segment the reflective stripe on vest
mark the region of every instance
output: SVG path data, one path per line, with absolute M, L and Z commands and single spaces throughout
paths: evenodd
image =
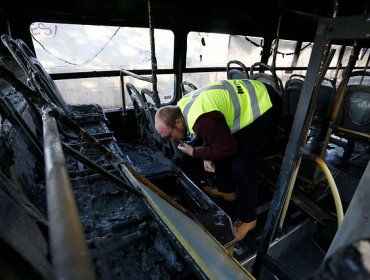
M 227 80 L 222 80 L 220 85 L 214 85 L 207 87 L 198 89 L 194 91 L 189 93 L 191 96 L 190 100 L 185 106 L 183 113 L 185 119 L 188 120 L 188 113 L 192 105 L 201 92 L 210 90 L 215 89 L 219 89 L 223 90 L 226 89 L 230 96 L 234 109 L 234 117 L 232 126 L 230 129 L 232 134 L 233 133 L 240 130 L 241 106 L 238 98 L 238 94 L 233 87 Z M 253 121 L 257 119 L 260 115 L 260 109 L 256 92 L 254 87 L 252 83 L 248 80 L 239 80 L 242 81 L 248 90 L 251 106 L 253 117 Z M 193 130 L 189 130 L 189 126 L 188 128 L 189 132 Z M 187 121 L 186 121 L 186 125 L 188 125 Z
M 222 89 L 223 91 L 224 87 L 221 85 L 214 85 L 210 86 L 198 89 L 194 91 L 187 93 L 191 95 L 191 99 L 186 105 L 183 112 L 183 115 L 186 120 L 188 119 L 188 113 L 191 107 L 191 106 L 195 100 L 199 95 L 201 93 L 204 91 L 215 89 Z M 183 96 L 186 97 L 186 96 L 187 95 Z

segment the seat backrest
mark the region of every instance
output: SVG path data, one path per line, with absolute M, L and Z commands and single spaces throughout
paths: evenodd
M 347 87 L 342 102 L 340 105 L 339 111 L 335 123 L 336 125 L 341 127 L 359 132 L 370 134 L 370 86 L 356 85 L 351 85 Z
M 245 79 L 247 78 L 244 72 L 238 69 L 230 69 L 227 73 L 227 79 L 232 80 Z
M 196 90 L 198 88 L 193 84 L 189 82 L 185 81 L 180 84 L 181 92 L 182 96 L 183 96 L 189 92 Z
M 303 86 L 304 80 L 299 76 L 295 77 L 291 76 L 287 81 L 285 85 L 285 88 L 283 98 L 283 110 L 284 114 L 290 115 L 294 115 L 295 114 L 298 102 Z
M 290 115 L 294 115 L 296 111 L 298 103 L 300 97 L 304 82 L 304 76 L 300 75 L 293 75 L 287 80 L 283 97 L 283 109 L 284 113 Z M 333 109 L 336 92 L 335 88 L 332 84 L 330 80 L 325 80 L 321 85 L 319 89 L 318 98 L 315 109 L 315 115 L 328 119 L 330 118 L 332 109 Z
M 271 87 L 275 89 L 276 93 L 277 91 L 279 95 L 282 96 L 283 92 L 283 88 L 281 80 L 278 78 L 277 77 L 278 83 L 278 85 L 277 86 L 272 75 L 264 73 L 254 73 L 256 74 L 252 74 L 250 77 L 251 80 L 257 80 L 262 82 L 262 83 L 270 85 Z
M 318 100 L 315 109 L 315 114 L 324 118 L 329 119 L 331 115 L 332 109 L 333 109 L 336 92 L 336 90 L 334 87 L 323 85 L 321 85 L 319 89 L 318 96 Z
M 282 97 L 284 91 L 284 87 L 280 78 L 277 77 L 275 69 L 271 66 L 260 62 L 257 62 L 252 65 L 250 69 L 250 79 L 253 80 L 257 80 L 269 85 Z M 260 72 L 261 70 L 265 71 L 269 71 L 271 73 L 259 72 L 254 72 L 258 66 Z
M 6 34 L 2 34 L 1 39 L 2 43 L 6 46 L 10 53 L 22 69 L 27 77 L 28 84 L 34 91 L 37 94 L 44 100 L 49 103 L 50 102 L 57 106 L 67 115 L 76 120 L 81 120 L 85 121 L 94 118 L 98 118 L 106 123 L 107 120 L 100 105 L 96 104 L 71 105 L 66 102 L 54 81 L 37 58 L 36 56 L 20 38 L 15 40 Z
M 249 73 L 246 67 L 242 62 L 236 60 L 232 60 L 228 62 L 226 68 L 227 75 L 227 79 L 248 79 L 249 77 Z M 241 70 L 236 68 L 230 68 L 230 64 L 231 66 L 232 64 L 236 64 L 240 66 L 241 68 Z
M 143 88 L 141 91 L 142 99 L 143 97 L 144 102 L 147 102 L 147 100 L 146 96 L 150 97 L 151 100 L 154 106 L 158 108 L 161 106 L 161 102 L 159 96 L 159 95 L 152 91 L 146 88 Z

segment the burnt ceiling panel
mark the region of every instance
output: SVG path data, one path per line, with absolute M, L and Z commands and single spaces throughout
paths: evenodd
M 302 1 L 286 0 L 267 0 L 259 1 L 241 0 L 218 2 L 207 0 L 199 1 L 191 0 L 185 1 L 151 0 L 153 23 L 156 28 L 169 29 L 182 29 L 186 31 L 207 31 L 236 34 L 244 34 L 262 36 L 275 37 L 280 15 L 282 20 L 281 37 L 288 39 L 293 38 L 305 41 L 313 40 L 316 30 L 318 20 L 323 17 L 332 17 L 335 13 L 339 16 L 361 15 L 367 12 L 368 0 L 340 0 L 336 1 L 328 0 L 306 0 Z M 53 1 L 35 1 L 22 3 L 18 0 L 3 2 L 0 6 L 0 13 L 5 17 L 11 17 L 24 22 L 45 21 L 54 21 L 93 24 L 136 26 L 148 27 L 149 23 L 148 16 L 148 2 L 144 0 L 116 0 L 100 1 L 96 0 L 90 1 L 86 0 L 80 1 L 75 0 Z

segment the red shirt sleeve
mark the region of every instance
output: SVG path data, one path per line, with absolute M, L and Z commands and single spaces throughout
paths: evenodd
M 227 124 L 225 118 L 221 112 L 217 111 L 213 111 L 204 114 L 199 117 L 196 121 L 193 127 L 194 132 L 203 140 L 203 147 L 195 147 L 193 153 L 193 157 L 196 158 L 206 160 L 216 160 L 224 158 L 231 156 L 237 152 L 238 146 L 237 142 L 231 133 L 230 129 Z

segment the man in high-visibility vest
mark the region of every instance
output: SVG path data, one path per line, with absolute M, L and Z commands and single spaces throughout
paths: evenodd
M 277 124 L 281 109 L 281 102 L 280 97 L 272 87 L 255 80 L 224 80 L 215 82 L 187 94 L 180 99 L 176 106 L 170 105 L 159 108 L 155 117 L 155 128 L 161 137 L 176 140 L 182 140 L 186 138 L 187 131 L 203 140 L 202 147 L 194 147 L 185 143 L 179 144 L 178 149 L 192 157 L 203 160 L 205 170 L 209 172 L 215 172 L 218 184 L 217 188 L 207 187 L 203 189 L 212 197 L 217 197 L 230 201 L 236 200 L 236 220 L 234 224 L 235 240 L 242 240 L 248 232 L 256 226 L 257 212 L 257 177 L 255 157 Z

